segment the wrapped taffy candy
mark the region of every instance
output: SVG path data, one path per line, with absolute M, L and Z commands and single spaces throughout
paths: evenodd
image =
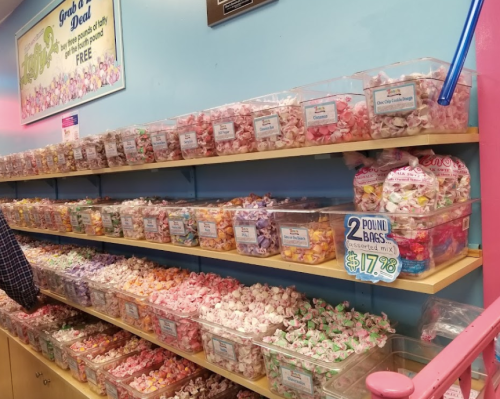
M 164 120 L 162 121 L 154 122 L 147 125 L 148 131 L 149 129 L 155 158 L 156 162 L 162 162 L 182 159 L 182 156 L 179 138 L 175 122 L 171 120 Z
M 12 172 L 12 177 L 19 177 L 23 176 L 24 168 L 24 161 L 23 154 L 21 153 L 11 154 Z
M 437 103 L 449 67 L 448 63 L 432 58 L 422 58 L 406 62 L 397 63 L 384 67 L 361 72 L 359 76 L 363 77 L 365 94 L 367 99 L 371 128 L 372 139 L 407 136 L 429 133 L 462 133 L 467 130 L 469 114 L 469 105 L 473 71 L 463 68 L 449 106 L 442 106 Z
M 211 116 L 217 155 L 229 155 L 253 152 L 257 151 L 257 145 L 254 133 L 252 110 L 252 104 L 234 103 L 208 110 Z
M 54 215 L 54 219 L 59 231 L 64 233 L 68 232 L 72 232 L 72 226 L 70 214 L 70 207 L 75 204 L 68 202 L 63 204 L 53 205 Z
M 159 399 L 235 399 L 235 395 L 237 395 L 241 389 L 237 384 L 217 374 L 211 374 L 208 378 L 200 377 L 191 380 L 179 390 L 175 392 L 175 395 L 170 396 L 170 394 L 162 394 Z
M 324 394 L 322 388 L 330 379 L 356 360 L 356 355 L 366 352 L 376 347 L 383 347 L 387 341 L 388 335 L 394 332 L 386 315 L 378 316 L 349 309 L 349 302 L 344 302 L 334 307 L 321 299 L 313 299 L 313 306 L 306 302 L 300 309 L 300 313 L 292 319 L 284 321 L 284 329 L 275 331 L 274 335 L 264 337 L 259 343 L 262 347 L 270 390 L 274 393 L 287 398 L 324 399 Z
M 137 240 L 143 240 L 145 237 L 144 231 L 143 210 L 144 206 L 148 205 L 149 201 L 144 198 L 139 198 L 134 200 L 122 201 L 120 208 L 120 219 L 124 237 Z
M 77 170 L 75 156 L 73 150 L 72 142 L 64 142 L 57 145 L 57 173 L 67 173 L 72 172 Z M 80 156 L 79 152 L 77 156 Z
M 223 278 L 212 273 L 206 274 L 202 273 L 198 274 L 191 273 L 190 277 L 179 285 L 167 291 L 157 291 L 152 293 L 149 298 L 149 304 L 154 332 L 161 341 L 186 352 L 195 353 L 202 351 L 202 345 L 199 324 L 191 319 L 198 315 L 200 306 L 211 306 L 219 302 L 222 297 L 230 293 L 240 286 L 237 280 L 230 278 Z
M 13 171 L 11 154 L 6 156 L 2 157 L 4 164 L 4 178 L 10 178 L 13 176 L 12 173 Z
M 142 211 L 144 226 L 144 236 L 147 241 L 161 243 L 167 243 L 171 242 L 168 214 L 168 209 L 166 206 L 170 203 L 182 204 L 187 202 L 180 200 L 181 201 L 159 200 L 154 203 L 143 207 Z
M 419 163 L 435 174 L 439 184 L 437 203 L 437 208 L 439 208 L 451 205 L 456 202 L 458 179 L 458 169 L 457 165 L 453 160 L 451 156 L 441 155 L 436 155 L 432 153 L 424 155 L 419 158 Z
M 285 319 L 293 317 L 304 302 L 304 296 L 291 287 L 285 289 L 280 287 L 270 287 L 266 285 L 256 284 L 250 287 L 240 287 L 222 298 L 220 302 L 213 307 L 201 306 L 198 321 L 201 326 L 201 334 L 203 346 L 208 361 L 218 366 L 252 380 L 258 379 L 264 375 L 265 371 L 261 352 L 259 347 L 253 343 L 256 339 L 273 334 L 276 329 L 280 327 Z
M 262 399 L 262 396 L 255 392 L 248 390 L 240 390 L 237 395 L 236 398 L 237 399 Z
M 127 160 L 123 145 L 123 139 L 122 141 L 121 131 L 118 130 L 114 131 L 109 131 L 102 135 L 102 139 L 104 146 L 107 160 L 109 167 L 118 167 L 127 165 Z
M 147 163 L 151 163 L 155 162 L 154 153 L 149 130 L 144 126 L 136 125 L 123 129 L 121 133 L 124 151 L 126 156 L 127 162 L 130 165 L 141 165 Z
M 109 237 L 123 237 L 123 231 L 121 219 L 120 214 L 120 205 L 104 205 L 101 209 L 101 213 L 102 221 L 104 229 L 104 234 Z
M 84 144 L 84 139 L 80 139 L 71 142 L 71 145 L 76 168 L 77 171 L 89 170 L 90 168 L 86 151 L 86 148 Z
M 253 117 L 254 131 L 257 143 L 257 151 L 263 151 L 303 147 L 305 144 L 305 130 L 302 111 L 300 104 L 301 96 L 299 92 L 281 92 L 252 99 L 244 102 L 252 105 L 253 109 L 252 115 Z
M 94 135 L 83 138 L 82 141 L 90 170 L 98 169 L 107 168 L 108 164 L 106 155 L 105 151 L 104 142 L 101 135 Z
M 306 129 L 306 146 L 312 146 L 364 140 L 371 140 L 367 106 L 361 80 L 348 77 L 334 79 L 303 86 L 297 89 L 302 95 L 302 108 L 304 115 L 304 122 Z
M 169 229 L 171 237 L 171 242 L 176 245 L 187 246 L 199 246 L 198 225 L 196 219 L 196 206 L 202 206 L 206 205 L 206 201 L 199 201 L 197 202 L 191 202 L 186 204 L 174 205 L 170 205 L 166 207 L 168 214 Z
M 22 176 L 29 176 L 38 175 L 39 173 L 38 167 L 36 163 L 35 156 L 35 150 L 31 150 L 29 151 L 25 151 L 25 152 L 21 154 L 21 157 L 23 165 Z
M 175 118 L 182 155 L 184 159 L 202 158 L 215 156 L 215 145 L 213 128 L 210 115 L 204 111 L 181 116 Z
M 36 164 L 39 174 L 46 174 L 51 173 L 51 167 L 49 167 L 49 161 L 52 162 L 53 160 L 51 156 L 49 155 L 47 146 L 43 148 L 37 149 L 34 152 L 35 160 Z
M 452 157 L 452 159 L 455 163 L 457 167 L 458 182 L 457 187 L 457 194 L 455 198 L 456 202 L 464 202 L 470 199 L 471 187 L 471 178 L 470 173 L 467 167 L 464 162 L 460 159 L 456 157 Z

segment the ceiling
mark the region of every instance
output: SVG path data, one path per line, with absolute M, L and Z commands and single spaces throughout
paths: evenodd
M 0 23 L 2 23 L 17 7 L 23 0 L 0 0 Z

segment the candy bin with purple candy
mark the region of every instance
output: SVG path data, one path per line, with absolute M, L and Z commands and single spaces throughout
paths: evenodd
M 57 164 L 57 173 L 67 173 L 72 172 L 77 170 L 75 156 L 73 150 L 73 146 L 72 142 L 65 142 L 57 145 L 57 155 L 58 159 Z M 80 157 L 80 153 L 77 151 L 78 158 Z M 81 155 L 83 158 L 83 153 Z
M 209 113 L 203 111 L 172 118 L 176 123 L 182 155 L 184 159 L 202 158 L 215 156 L 215 146 L 214 135 L 211 118 Z
M 108 237 L 113 237 L 118 238 L 123 237 L 123 231 L 121 219 L 120 214 L 120 209 L 121 205 L 103 205 L 100 210 L 101 214 L 102 222 L 104 230 L 104 234 Z
M 415 60 L 397 63 L 361 72 L 357 76 L 362 77 L 367 102 L 370 121 L 371 135 L 373 139 L 408 136 L 431 133 L 465 133 L 468 128 L 470 95 L 474 71 L 464 68 L 460 76 L 449 106 L 442 106 L 438 104 L 438 98 L 449 68 L 449 63 L 432 58 L 421 58 Z
M 266 285 L 256 284 L 250 287 L 240 287 L 224 297 L 215 306 L 202 306 L 197 320 L 200 324 L 202 341 L 207 361 L 250 380 L 257 380 L 265 374 L 264 364 L 260 348 L 253 342 L 265 336 L 272 335 L 276 330 L 281 328 L 285 319 L 291 318 L 297 313 L 304 302 L 304 296 L 291 287 L 285 289 L 280 287 L 270 287 Z
M 299 312 L 293 319 L 284 320 L 284 328 L 276 330 L 274 334 L 261 338 L 258 343 L 262 348 L 270 391 L 286 398 L 317 399 L 325 399 L 322 389 L 331 378 L 340 373 L 351 364 L 357 363 L 360 354 L 385 345 L 389 334 L 394 333 L 385 314 L 378 316 L 351 310 L 347 301 L 334 307 L 321 299 L 313 299 L 313 305 L 304 302 Z
M 86 151 L 85 143 L 84 139 L 80 139 L 71 142 L 71 145 L 73 153 L 73 157 L 75 161 L 76 170 L 79 171 L 89 170 L 90 168 Z
M 124 151 L 126 156 L 127 162 L 130 165 L 140 165 L 155 162 L 154 152 L 149 131 L 146 126 L 136 125 L 123 129 L 121 133 Z
M 247 153 L 257 151 L 257 144 L 254 132 L 252 112 L 252 104 L 233 103 L 207 110 L 211 116 L 216 152 L 220 156 Z
M 362 80 L 349 77 L 341 77 L 300 87 L 296 90 L 302 94 L 302 100 L 301 104 L 304 115 L 304 122 L 306 130 L 306 146 L 313 146 L 365 140 L 371 140 L 368 113 L 363 87 Z
M 111 130 L 113 131 L 108 131 L 102 135 L 102 140 L 104 147 L 109 168 L 110 167 L 118 167 L 127 165 L 127 160 L 123 144 L 121 132 L 120 130 Z
M 168 214 L 169 227 L 171 238 L 171 242 L 176 245 L 187 246 L 191 247 L 199 245 L 198 226 L 196 219 L 196 206 L 206 206 L 206 201 L 197 201 L 195 202 L 189 202 L 188 204 L 174 205 L 170 205 L 166 207 Z
M 88 136 L 82 139 L 83 146 L 86 154 L 89 167 L 91 170 L 107 168 L 108 164 L 103 140 L 102 135 L 91 135 L 93 136 Z
M 156 162 L 162 162 L 182 159 L 181 149 L 176 124 L 173 120 L 162 120 L 164 121 L 159 121 L 148 124 L 147 127 L 150 132 L 153 149 Z
M 255 137 L 257 142 L 257 149 L 259 152 L 264 151 L 295 148 L 305 147 L 305 130 L 302 110 L 300 104 L 301 100 L 301 96 L 300 92 L 281 92 L 255 98 L 244 102 L 251 105 L 253 109 L 252 113 Z
M 144 206 L 152 204 L 147 198 L 138 198 L 138 199 L 123 201 L 120 207 L 120 213 L 121 225 L 123 230 L 123 234 L 125 238 L 137 240 L 144 240 L 145 238 L 143 215 Z

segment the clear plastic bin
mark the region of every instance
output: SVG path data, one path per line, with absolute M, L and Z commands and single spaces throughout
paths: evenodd
M 171 240 L 168 217 L 168 211 L 165 205 L 149 205 L 142 208 L 144 235 L 146 240 L 150 242 L 165 243 L 170 243 Z
M 127 160 L 123 145 L 123 143 L 120 130 L 112 130 L 114 131 L 109 131 L 102 135 L 102 139 L 104 146 L 107 160 L 109 167 L 119 167 L 127 165 Z
M 114 286 L 107 284 L 98 283 L 91 280 L 87 279 L 92 307 L 96 310 L 109 316 L 116 318 L 120 317 L 120 305 L 118 297 Z
M 73 155 L 77 171 L 84 171 L 90 169 L 85 147 L 83 139 L 79 139 L 71 142 L 72 149 L 73 151 Z
M 121 205 L 103 205 L 100 210 L 102 221 L 105 236 L 119 238 L 123 237 L 123 230 L 121 221 L 120 212 Z
M 31 176 L 38 175 L 39 173 L 38 167 L 36 163 L 35 154 L 35 150 L 29 150 L 21 154 L 21 157 L 23 161 L 23 167 L 22 176 Z
M 198 202 L 191 202 L 187 204 L 177 204 L 179 205 L 166 206 L 168 213 L 169 227 L 172 243 L 177 245 L 193 247 L 199 245 L 198 228 L 196 217 L 195 206 L 205 205 L 206 201 L 200 201 Z
M 84 148 L 88 163 L 89 169 L 94 170 L 106 168 L 108 167 L 108 163 L 107 159 L 103 140 L 101 135 L 91 135 L 93 136 L 88 136 L 82 139 L 82 143 Z
M 36 285 L 37 286 L 42 289 L 48 289 L 48 281 L 47 281 L 43 278 L 42 269 L 43 266 L 33 262 L 31 262 L 32 271 L 33 275 L 33 279 Z
M 301 103 L 306 131 L 305 146 L 313 146 L 367 140 L 371 139 L 367 106 L 363 88 L 362 80 L 349 77 L 341 77 L 296 88 L 303 95 Z
M 123 237 L 136 240 L 144 240 L 145 238 L 143 215 L 143 205 L 132 205 L 126 202 L 123 202 L 120 208 L 120 216 L 121 224 L 123 232 Z
M 20 226 L 23 227 L 31 227 L 31 222 L 30 217 L 28 212 L 26 212 L 26 208 L 25 206 L 28 202 L 23 200 L 23 201 L 18 202 L 16 206 L 20 217 Z
M 80 213 L 86 234 L 90 236 L 104 236 L 104 229 L 102 216 L 101 212 L 102 208 L 102 204 L 101 206 L 83 206 Z
M 28 320 L 22 319 L 18 317 L 20 313 L 25 315 L 24 310 L 20 312 L 12 313 L 10 316 L 12 327 L 16 332 L 16 336 L 20 339 L 20 341 L 27 345 L 29 344 L 29 335 L 28 337 L 29 322 L 35 321 L 37 317 Z
M 373 139 L 407 136 L 430 133 L 465 133 L 468 128 L 470 95 L 474 71 L 464 68 L 459 79 L 449 106 L 442 106 L 437 103 L 450 64 L 434 58 L 421 58 L 414 60 L 397 63 L 361 72 L 357 76 L 362 77 L 367 101 L 371 128 L 371 135 Z
M 146 126 L 135 125 L 124 129 L 121 134 L 122 136 L 123 146 L 127 161 L 129 165 L 140 165 L 154 162 L 155 158 L 152 144 L 150 134 Z
M 253 333 L 245 333 L 238 331 L 198 318 L 195 319 L 200 325 L 202 342 L 207 361 L 231 372 L 253 381 L 259 379 L 265 375 L 265 370 L 263 358 L 260 347 L 253 343 L 266 336 L 273 335 L 277 329 L 282 328 L 282 325 L 272 325 L 264 332 L 259 334 Z
M 12 175 L 12 169 L 11 156 L 9 155 L 1 157 L 0 158 L 0 159 L 3 165 L 3 175 L 2 177 L 6 179 L 10 178 Z
M 60 330 L 65 329 L 79 325 L 83 327 L 83 322 L 81 318 L 75 318 L 74 320 L 57 322 L 49 324 L 44 325 L 39 327 L 33 332 L 32 336 L 29 336 L 30 341 L 30 345 L 36 350 L 42 353 L 44 357 L 51 361 L 54 361 L 54 352 L 52 340 L 52 334 Z M 30 332 L 27 333 L 30 335 Z
M 389 238 L 397 244 L 402 266 L 400 276 L 405 278 L 422 279 L 451 264 L 467 256 L 468 250 L 468 233 L 470 216 L 472 212 L 472 205 L 479 200 L 470 200 L 463 203 L 457 204 L 424 214 L 366 213 L 354 211 L 353 205 L 345 205 L 324 210 L 324 213 L 329 215 L 332 228 L 334 232 L 338 263 L 343 266 L 345 259 L 345 222 L 351 215 L 360 216 L 373 216 L 390 225 L 383 224 L 386 231 L 390 228 Z
M 147 125 L 148 129 L 150 132 L 152 145 L 156 162 L 163 162 L 183 159 L 176 125 L 174 121 L 170 120 L 164 120 L 162 121 L 154 122 Z
M 176 121 L 178 134 L 183 158 L 187 160 L 188 159 L 211 157 L 216 155 L 215 150 L 215 144 L 213 130 L 210 115 L 202 111 L 174 118 Z
M 21 226 L 21 216 L 19 210 L 20 205 L 16 202 L 12 202 L 10 205 L 10 223 L 16 226 Z
M 51 203 L 39 205 L 39 210 L 40 222 L 41 228 L 44 228 L 48 230 L 54 231 L 58 231 L 59 229 L 55 219 L 55 212 L 54 207 L 58 203 Z
M 87 307 L 91 306 L 90 293 L 88 283 L 85 278 L 79 277 L 74 277 L 67 274 L 63 272 L 59 273 L 64 286 L 64 293 L 66 298 L 75 303 L 81 306 Z
M 81 212 L 87 204 L 73 204 L 69 206 L 69 210 L 70 222 L 72 227 L 72 231 L 75 233 L 80 234 L 85 234 L 85 225 L 84 225 L 82 217 Z
M 0 177 L 3 179 L 9 177 L 6 174 L 6 168 L 5 161 L 5 157 L 0 157 Z
M 14 335 L 16 334 L 15 330 L 10 320 L 10 314 L 20 311 L 22 309 L 20 305 L 14 302 L 10 302 L 9 305 L 4 306 L 0 308 L 0 325 L 5 329 L 12 333 Z
M 234 103 L 210 109 L 209 111 L 211 117 L 214 136 L 216 152 L 218 156 L 248 153 L 257 151 L 257 144 L 254 131 L 252 112 L 253 108 L 251 104 Z
M 18 154 L 12 154 L 11 156 L 12 172 L 12 177 L 19 177 L 23 176 L 24 166 L 24 161 L 23 157 L 21 153 L 16 153 Z
M 305 147 L 305 130 L 302 111 L 300 104 L 302 95 L 298 92 L 280 92 L 251 99 L 243 102 L 252 105 L 253 109 L 252 115 L 255 135 L 257 143 L 257 148 L 258 152 L 265 151 Z
M 50 291 L 61 296 L 65 297 L 66 295 L 65 285 L 64 283 L 66 275 L 65 270 L 58 269 L 46 268 L 46 272 L 48 276 L 49 283 L 49 287 Z
M 46 147 L 42 147 L 44 148 L 37 149 L 34 151 L 35 157 L 36 166 L 37 166 L 39 174 L 42 175 L 51 173 L 51 169 L 48 162 L 52 162 L 53 161 L 51 157 L 52 156 L 49 156 L 48 148 Z
M 358 357 L 355 362 L 351 362 L 342 373 L 336 376 L 325 386 L 322 398 L 331 399 L 347 399 L 370 398 L 370 393 L 365 382 L 368 375 L 378 371 L 391 371 L 400 373 L 412 378 L 420 371 L 435 357 L 442 351 L 442 347 L 399 335 L 392 335 L 383 348 L 378 348 Z M 486 378 L 482 366 L 472 365 L 472 390 L 479 392 L 483 388 Z M 445 397 L 462 397 L 457 383 L 451 387 Z
M 6 329 L 12 336 L 17 337 L 17 330 L 13 322 L 12 318 L 15 312 L 11 312 L 3 310 L 2 311 L 2 312 L 4 323 L 3 323 Z
M 69 173 L 77 170 L 75 156 L 74 157 L 72 142 L 64 142 L 66 143 L 61 143 L 57 145 L 57 155 L 58 159 L 57 164 L 57 173 Z
M 43 156 L 45 160 L 46 168 L 46 173 L 48 174 L 57 173 L 58 169 L 58 162 L 57 145 L 55 144 L 51 144 L 45 147 L 45 155 Z
M 233 216 L 235 211 L 234 207 L 239 199 L 235 199 L 232 203 L 224 201 L 209 203 L 204 206 L 195 206 L 196 219 L 200 244 L 201 248 L 217 251 L 228 251 L 236 249 L 236 242 L 233 227 Z
M 119 302 L 120 314 L 122 321 L 131 326 L 139 329 L 145 332 L 151 332 L 152 330 L 151 316 L 149 312 L 146 302 L 148 298 L 148 295 L 142 296 L 133 294 L 123 290 L 115 288 Z
M 53 206 L 54 216 L 54 220 L 56 225 L 59 232 L 65 233 L 73 231 L 72 227 L 70 207 L 74 205 L 68 202 L 64 204 L 58 204 Z

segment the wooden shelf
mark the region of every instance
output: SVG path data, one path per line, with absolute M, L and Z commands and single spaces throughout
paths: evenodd
M 67 237 L 85 240 L 117 244 L 158 250 L 167 252 L 171 252 L 254 265 L 315 275 L 372 284 L 368 282 L 362 282 L 347 274 L 343 267 L 335 260 L 329 261 L 319 265 L 309 265 L 284 261 L 279 255 L 266 258 L 243 256 L 234 251 L 220 252 L 203 249 L 199 247 L 186 247 L 169 244 L 154 243 L 142 240 L 133 240 L 122 238 L 114 238 L 103 236 L 88 236 L 84 234 L 68 233 L 63 233 L 47 230 L 11 226 L 12 229 L 21 231 Z M 409 291 L 434 294 L 451 284 L 482 265 L 482 257 L 476 252 L 465 258 L 460 260 L 428 277 L 418 280 L 399 278 L 394 283 L 378 283 L 378 285 Z
M 447 144 L 472 143 L 479 142 L 478 127 L 470 127 L 466 133 L 444 134 L 431 133 L 413 136 L 365 141 L 333 144 L 320 146 L 243 154 L 186 160 L 155 163 L 135 166 L 127 166 L 87 171 L 80 171 L 69 173 L 61 173 L 4 179 L 0 179 L 0 182 L 10 182 L 83 176 L 128 172 L 157 169 L 226 163 L 295 157 L 356 151 L 376 150 L 386 148 L 408 147 Z
M 41 290 L 42 293 L 64 303 L 74 307 L 117 326 L 173 352 L 195 363 L 237 383 L 268 398 L 275 399 L 283 399 L 282 397 L 274 394 L 268 389 L 268 381 L 266 376 L 256 381 L 250 381 L 236 374 L 230 372 L 210 363 L 206 359 L 205 353 L 201 352 L 194 355 L 177 349 L 166 344 L 157 339 L 156 335 L 150 333 L 146 333 L 125 323 L 120 319 L 110 317 L 93 309 L 92 307 L 84 307 L 76 304 L 59 295 L 53 293 L 47 290 Z
M 82 383 L 73 378 L 69 370 L 63 370 L 56 365 L 55 363 L 50 361 L 46 358 L 40 353 L 36 351 L 29 345 L 24 344 L 19 338 L 12 336 L 8 331 L 0 329 L 0 334 L 6 335 L 9 339 L 13 341 L 28 352 L 38 360 L 41 362 L 74 388 L 79 391 L 85 395 L 90 399 L 103 399 L 103 396 L 98 395 L 92 391 L 87 383 Z

